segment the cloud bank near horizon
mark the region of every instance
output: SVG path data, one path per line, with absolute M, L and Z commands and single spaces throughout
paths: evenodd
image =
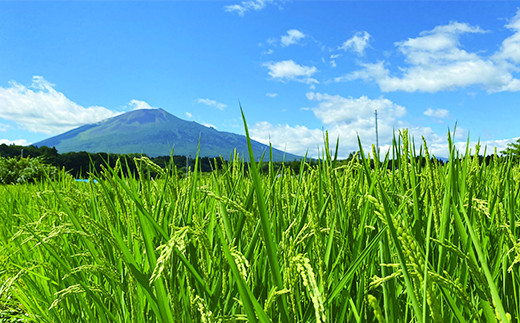
M 41 76 L 33 76 L 31 85 L 27 86 L 11 81 L 8 87 L 0 87 L 0 105 L 2 108 L 0 111 L 0 118 L 14 122 L 19 127 L 34 133 L 40 133 L 48 135 L 52 135 L 59 134 L 83 125 L 96 122 L 119 115 L 124 112 L 110 110 L 110 109 L 100 106 L 96 106 L 84 107 L 74 102 L 68 98 L 62 93 L 56 90 L 54 85 Z M 125 110 L 156 109 L 144 101 L 133 99 L 124 108 Z M 27 142 L 22 139 L 11 141 L 2 138 L 2 141 L 14 143 Z M 0 132 L 4 128 L 0 124 Z

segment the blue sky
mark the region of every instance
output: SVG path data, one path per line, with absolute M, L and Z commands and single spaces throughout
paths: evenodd
M 390 143 L 393 131 L 407 128 L 419 143 L 423 136 L 436 156 L 446 156 L 447 131 L 457 125 L 456 137 L 461 149 L 468 138 L 473 143 L 479 140 L 491 151 L 496 147 L 500 150 L 520 135 L 520 1 L 380 1 L 306 1 L 246 0 L 242 1 L 55 1 L 0 1 L 0 143 L 30 144 L 87 123 L 91 123 L 138 108 L 161 108 L 183 119 L 195 121 L 225 131 L 244 133 L 240 117 L 239 101 L 243 107 L 253 138 L 291 153 L 317 155 L 325 129 L 334 141 L 339 135 L 342 158 L 357 149 L 357 135 L 366 146 L 375 143 L 374 110 L 378 110 L 379 141 L 383 149 Z

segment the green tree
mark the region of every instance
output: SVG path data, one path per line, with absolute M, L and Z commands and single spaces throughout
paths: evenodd
M 42 157 L 30 158 L 22 158 L 18 157 L 10 158 L 4 158 L 0 157 L 0 184 L 19 184 L 38 181 L 43 179 L 47 173 L 51 178 L 57 176 L 58 170 L 56 167 L 44 163 Z
M 516 156 L 514 157 L 520 157 L 520 139 L 519 137 L 516 141 L 516 142 L 509 143 L 504 151 L 500 152 L 503 154 Z

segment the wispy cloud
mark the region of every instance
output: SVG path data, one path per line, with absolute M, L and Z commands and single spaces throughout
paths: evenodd
M 300 31 L 296 29 L 292 29 L 287 31 L 286 35 L 281 36 L 281 44 L 284 48 L 291 45 L 296 44 L 302 39 L 306 37 L 306 35 Z
M 266 96 L 270 98 L 274 98 L 278 96 L 278 93 L 266 93 Z
M 317 80 L 311 77 L 313 74 L 317 72 L 317 68 L 313 66 L 308 66 L 300 65 L 296 63 L 292 60 L 284 60 L 286 61 L 274 62 L 268 62 L 263 65 L 269 69 L 268 73 L 274 80 L 284 81 L 288 80 L 301 82 L 309 84 L 315 83 L 319 83 Z
M 334 69 L 337 65 L 336 62 L 336 58 L 340 57 L 342 55 L 340 54 L 332 54 L 334 55 L 330 55 L 329 65 L 330 64 Z
M 227 107 L 227 105 L 223 103 L 218 102 L 214 100 L 206 98 L 198 98 L 197 101 L 197 103 L 203 104 L 205 105 L 214 107 L 222 111 L 223 110 Z
M 383 92 L 398 91 L 414 92 L 418 91 L 434 93 L 440 91 L 452 90 L 456 88 L 478 85 L 489 92 L 520 91 L 520 80 L 513 77 L 513 73 L 519 68 L 510 62 L 520 63 L 520 33 L 520 13 L 518 13 L 513 20 L 506 26 L 514 31 L 514 35 L 506 39 L 502 44 L 500 51 L 488 57 L 482 57 L 480 53 L 468 52 L 461 46 L 460 41 L 461 36 L 467 34 L 479 34 L 487 32 L 477 27 L 465 23 L 453 22 L 435 27 L 431 30 L 421 32 L 419 36 L 395 43 L 396 48 L 404 57 L 407 66 L 398 68 L 400 76 L 392 75 L 387 62 L 365 63 L 360 64 L 362 69 L 335 79 L 339 81 L 359 79 L 376 82 Z
M 350 50 L 356 53 L 361 56 L 363 56 L 365 52 L 365 49 L 368 47 L 371 37 L 369 33 L 365 31 L 356 33 L 352 38 L 351 38 L 347 40 L 340 46 L 337 48 L 345 51 Z
M 185 112 L 185 113 L 188 118 L 192 118 L 193 115 L 191 113 L 187 112 Z
M 424 115 L 440 119 L 445 119 L 449 117 L 449 111 L 445 109 L 436 109 L 428 108 L 424 113 Z
M 53 134 L 57 134 L 88 123 L 94 123 L 113 116 L 121 114 L 100 106 L 83 107 L 67 98 L 64 94 L 55 90 L 54 85 L 47 81 L 42 76 L 33 76 L 32 83 L 29 87 L 14 82 L 10 82 L 8 87 L 0 87 L 0 118 L 13 121 L 22 128 L 36 133 Z
M 246 1 L 242 1 L 239 3 L 225 6 L 224 9 L 225 11 L 235 13 L 239 15 L 240 16 L 244 16 L 246 12 L 251 11 L 257 11 L 261 10 L 265 8 L 267 4 L 273 3 L 276 1 L 272 0 L 248 0 Z

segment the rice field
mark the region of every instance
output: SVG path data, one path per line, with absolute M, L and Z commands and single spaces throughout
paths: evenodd
M 377 156 L 375 149 L 366 155 L 360 144 L 360 155 L 347 163 L 338 163 L 327 147 L 317 166 L 309 166 L 303 158 L 299 174 L 286 167 L 275 169 L 269 161 L 265 172 L 254 162 L 247 166 L 238 155 L 213 173 L 192 172 L 188 178 L 178 176 L 176 167 L 160 168 L 144 157 L 135 159 L 140 176 L 123 176 L 124 164 L 91 175 L 91 182 L 81 183 L 63 173 L 57 180 L 33 184 L 0 186 L 0 322 L 405 322 L 517 322 L 520 315 L 520 166 L 510 159 L 494 157 L 489 164 L 478 162 L 479 146 L 472 151 L 457 152 L 448 134 L 451 150 L 449 163 L 441 165 L 429 155 L 425 142 L 418 151 L 405 131 L 395 138 L 392 150 L 381 163 L 377 157 L 371 162 L 365 155 Z M 149 176 L 150 169 L 159 175 L 153 178 Z

